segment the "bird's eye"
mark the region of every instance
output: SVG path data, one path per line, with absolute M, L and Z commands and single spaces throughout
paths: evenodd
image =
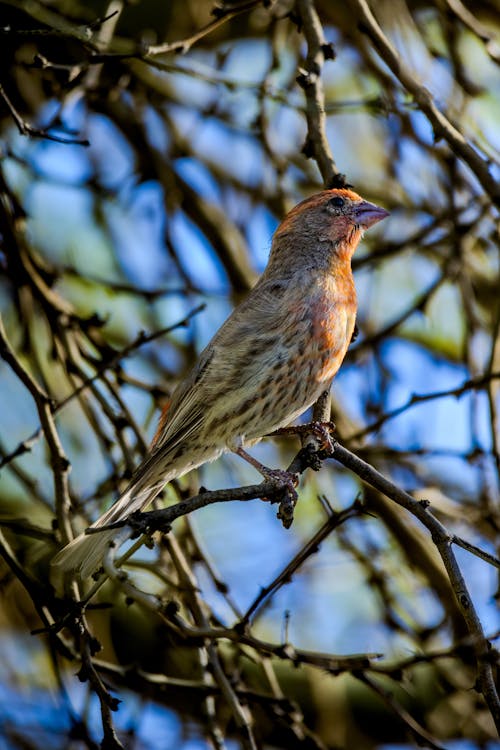
M 344 199 L 339 196 L 335 196 L 329 201 L 330 205 L 339 208 L 343 207 L 345 203 Z

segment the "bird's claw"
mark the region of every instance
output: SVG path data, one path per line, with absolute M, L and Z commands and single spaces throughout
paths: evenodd
M 321 463 L 321 458 L 334 455 L 334 446 L 332 436 L 336 428 L 332 421 L 322 422 L 315 421 L 307 425 L 307 431 L 304 436 L 303 441 L 303 448 L 307 455 L 307 459 L 310 466 L 313 470 L 319 470 Z
M 308 448 L 311 444 L 315 452 L 320 452 L 329 455 L 333 454 L 333 448 L 332 435 L 335 431 L 336 427 L 333 421 L 327 421 L 321 422 L 317 421 L 313 421 L 302 425 L 294 425 L 278 429 L 271 433 L 271 436 L 290 435 L 298 435 L 302 438 L 303 447 Z
M 333 421 L 328 421 L 322 422 L 314 421 L 307 425 L 308 430 L 305 438 L 304 445 L 315 441 L 317 445 L 317 451 L 329 454 L 333 453 L 333 446 L 332 435 L 335 431 L 336 427 Z

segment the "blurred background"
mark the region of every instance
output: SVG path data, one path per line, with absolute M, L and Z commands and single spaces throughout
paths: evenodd
M 390 210 L 392 216 L 367 234 L 353 261 L 359 301 L 359 333 L 332 388 L 332 415 L 341 442 L 417 498 L 426 498 L 448 530 L 498 555 L 500 451 L 499 447 L 500 307 L 498 227 L 500 127 L 500 18 L 495 1 L 370 0 L 371 12 L 415 82 L 427 90 L 473 154 L 465 158 L 435 126 L 403 77 L 380 57 L 362 16 L 365 2 L 203 2 L 199 0 L 85 2 L 13 0 L 0 3 L 0 72 L 1 313 L 17 367 L 0 360 L 0 549 L 1 553 L 0 748 L 94 748 L 105 735 L 105 747 L 160 748 L 250 747 L 213 671 L 217 663 L 252 719 L 259 748 L 346 748 L 442 746 L 455 750 L 497 747 L 493 722 L 476 685 L 469 637 L 435 547 L 419 523 L 332 460 L 303 475 L 293 527 L 283 530 L 273 506 L 263 502 L 214 504 L 175 524 L 173 533 L 153 551 L 142 547 L 126 567 L 139 590 L 175 603 L 187 623 L 233 629 L 268 585 L 270 594 L 252 611 L 250 639 L 221 638 L 215 646 L 180 635 L 163 615 L 149 609 L 115 583 L 100 590 L 83 625 L 70 618 L 63 629 L 53 626 L 71 611 L 70 603 L 54 596 L 47 569 L 64 525 L 83 530 L 115 498 L 154 434 L 158 411 L 206 343 L 265 267 L 273 232 L 288 209 L 324 185 L 309 148 L 305 90 L 297 82 L 312 43 L 303 8 L 316 10 L 324 38 L 323 84 L 327 137 L 338 169 L 358 193 Z M 176 482 L 160 503 L 173 502 L 197 492 L 258 482 L 254 470 L 230 454 Z M 487 636 L 498 644 L 497 574 L 488 563 L 458 548 L 457 556 Z M 286 467 L 300 445 L 295 438 L 264 440 L 252 453 L 269 466 Z M 351 515 L 309 552 L 305 545 L 334 513 L 354 506 Z M 34 398 L 34 382 L 48 398 L 50 420 L 43 419 L 43 398 Z M 110 713 L 108 688 L 121 705 Z M 275 580 L 298 554 L 292 573 Z M 104 649 L 94 653 L 91 633 Z M 334 655 L 356 657 L 336 664 Z M 295 655 L 279 649 L 292 643 Z

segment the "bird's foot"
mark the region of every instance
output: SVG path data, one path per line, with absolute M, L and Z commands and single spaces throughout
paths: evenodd
M 313 441 L 317 443 L 316 450 L 327 453 L 333 453 L 333 445 L 331 437 L 336 428 L 334 423 L 331 421 L 320 422 L 314 421 L 309 423 L 301 425 L 294 425 L 280 428 L 270 434 L 270 436 L 293 435 L 297 435 L 301 437 L 304 446 Z
M 262 500 L 273 502 L 279 501 L 280 504 L 277 516 L 281 521 L 285 528 L 289 528 L 293 521 L 293 512 L 298 499 L 296 489 L 299 479 L 298 474 L 280 469 L 270 469 L 239 447 L 235 452 L 254 467 L 264 478 L 264 484 L 272 484 L 275 488 L 275 497 L 262 496 Z
M 331 421 L 314 421 L 307 424 L 290 426 L 278 429 L 271 435 L 299 435 L 302 442 L 302 456 L 305 464 L 316 471 L 320 470 L 322 459 L 333 455 L 334 451 L 332 436 L 336 429 L 335 424 Z
M 306 449 L 310 444 L 314 448 L 315 452 L 327 455 L 332 455 L 334 451 L 332 436 L 336 429 L 334 422 L 330 421 L 322 422 L 314 421 L 305 426 L 303 444 Z
M 324 422 L 315 421 L 303 426 L 306 428 L 302 439 L 302 445 L 301 456 L 304 463 L 315 471 L 319 471 L 321 467 L 323 459 L 333 456 L 334 450 L 334 444 L 332 436 L 336 428 L 334 423 L 330 421 Z

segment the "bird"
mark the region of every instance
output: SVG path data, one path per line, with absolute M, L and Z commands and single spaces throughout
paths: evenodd
M 344 359 L 355 328 L 357 301 L 351 259 L 365 231 L 389 215 L 388 211 L 362 198 L 350 188 L 334 188 L 315 193 L 292 208 L 274 232 L 267 266 L 256 284 L 214 335 L 187 376 L 177 385 L 160 417 L 157 430 L 147 454 L 135 471 L 126 489 L 111 507 L 90 528 L 94 530 L 125 519 L 135 512 L 145 509 L 169 482 L 229 451 L 236 452 L 259 468 L 259 464 L 245 451 L 264 436 L 288 426 L 309 408 L 331 384 Z M 84 580 L 97 571 L 116 530 L 106 529 L 99 533 L 82 533 L 57 553 L 51 564 L 61 572 L 70 572 Z

